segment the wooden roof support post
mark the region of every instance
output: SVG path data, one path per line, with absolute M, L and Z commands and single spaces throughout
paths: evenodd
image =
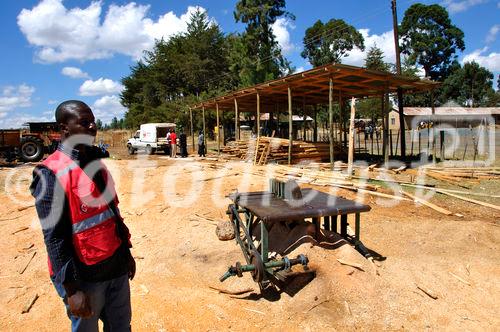
M 289 131 L 289 140 L 288 159 L 288 163 L 290 166 L 292 159 L 292 149 L 293 141 L 292 134 L 293 130 L 292 103 L 292 94 L 290 86 L 288 86 L 288 109 Z
M 339 116 L 337 124 L 337 126 L 336 126 L 339 131 L 339 133 L 340 134 L 336 135 L 341 145 L 342 145 L 343 138 L 342 137 L 342 130 L 343 126 L 342 123 L 343 119 L 342 114 L 342 91 L 339 89 L 338 103 L 339 107 Z
M 329 109 L 328 107 L 329 113 L 329 142 L 330 158 L 330 162 L 331 170 L 335 169 L 334 168 L 334 155 L 333 134 L 333 80 L 330 76 L 329 81 Z
M 306 109 L 305 96 L 303 96 L 303 105 L 302 109 L 303 113 L 303 140 L 305 143 L 306 139 L 306 117 L 307 119 L 306 113 Z
M 234 99 L 235 119 L 235 141 L 236 141 L 240 139 L 239 116 L 237 99 L 235 97 Z
M 434 90 L 433 88 L 430 92 L 431 96 L 431 114 L 432 112 L 431 119 L 432 123 L 431 132 L 432 155 L 433 155 L 432 159 L 434 164 L 436 163 L 436 153 L 435 134 L 435 124 L 436 126 L 435 119 L 435 114 L 434 95 Z
M 382 97 L 382 103 L 383 125 L 383 147 L 384 163 L 384 167 L 388 168 L 389 158 L 389 145 L 388 147 L 389 141 L 389 133 L 388 108 L 389 98 L 388 93 L 388 89 L 386 89 L 384 94 Z
M 205 149 L 208 149 L 206 148 L 207 146 L 206 141 L 207 141 L 206 137 L 206 133 L 205 116 L 205 108 L 203 105 L 202 109 L 202 113 L 203 127 L 203 134 Z
M 353 166 L 354 154 L 354 131 L 355 107 L 355 99 L 356 98 L 352 97 L 351 102 L 350 118 L 349 129 L 349 139 L 348 146 L 349 144 L 348 155 L 348 165 L 347 172 L 349 179 L 352 175 Z
M 192 108 L 189 108 L 190 120 L 190 128 L 192 139 L 192 152 L 195 153 L 195 139 L 193 123 Z
M 316 143 L 317 143 L 317 136 L 318 132 L 317 121 L 317 104 L 315 104 L 314 107 L 314 121 L 313 138 L 313 142 Z
M 217 102 L 216 104 L 216 117 L 217 135 L 217 147 L 218 155 L 220 155 L 220 138 L 219 115 L 219 106 Z
M 257 98 L 256 103 L 256 123 L 257 139 L 261 138 L 260 137 L 260 95 L 258 91 L 257 90 L 256 97 Z

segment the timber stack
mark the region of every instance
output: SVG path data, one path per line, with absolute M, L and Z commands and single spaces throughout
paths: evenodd
M 285 139 L 270 137 L 258 137 L 260 138 L 243 141 L 236 141 L 228 143 L 221 151 L 234 157 L 254 162 L 257 165 L 263 165 L 270 162 L 282 164 L 288 162 L 288 154 L 289 140 Z M 314 143 L 299 141 L 293 141 L 292 148 L 292 163 L 296 164 L 306 160 L 319 162 L 324 161 L 328 161 L 330 156 L 329 147 L 329 143 L 319 142 L 321 143 Z M 340 158 L 345 152 L 339 144 L 335 143 L 334 148 L 334 153 L 336 158 Z

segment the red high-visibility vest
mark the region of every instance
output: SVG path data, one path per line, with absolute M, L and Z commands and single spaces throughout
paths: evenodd
M 57 150 L 46 159 L 42 164 L 53 172 L 63 188 L 69 203 L 73 243 L 76 254 L 81 262 L 87 265 L 92 265 L 111 257 L 122 242 L 118 235 L 116 222 L 118 218 L 110 207 L 93 181 L 74 160 L 64 153 Z M 101 161 L 97 161 L 103 171 L 106 190 L 112 190 L 112 196 L 116 205 L 118 204 L 114 190 L 114 183 L 107 169 Z M 49 269 L 52 275 L 52 270 L 49 259 Z

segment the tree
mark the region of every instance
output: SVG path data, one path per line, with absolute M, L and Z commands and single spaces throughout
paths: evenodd
M 112 122 L 111 120 L 110 128 L 114 130 L 115 129 L 119 129 L 119 123 L 117 117 L 113 117 Z
M 382 106 L 380 97 L 373 97 L 375 98 L 362 99 L 358 102 L 357 107 L 357 111 L 360 116 L 364 118 L 369 118 L 373 120 L 377 119 L 382 117 Z M 365 68 L 374 70 L 385 71 L 389 72 L 391 67 L 389 63 L 384 62 L 384 55 L 382 50 L 375 45 L 369 49 L 367 53 L 364 64 Z
M 315 67 L 331 63 L 341 63 L 341 59 L 346 56 L 355 46 L 364 52 L 364 38 L 355 28 L 341 19 L 331 19 L 325 25 L 320 19 L 311 27 L 307 29 L 303 41 L 304 45 L 304 49 L 300 56 L 307 59 Z
M 489 105 L 489 99 L 493 97 L 494 93 L 493 86 L 493 75 L 490 71 L 473 61 L 465 63 L 463 67 L 456 68 L 444 82 L 441 91 L 441 95 L 440 99 L 444 102 L 452 101 L 461 105 L 474 107 L 485 106 Z
M 291 71 L 290 64 L 283 56 L 272 30 L 272 25 L 282 16 L 291 19 L 296 19 L 293 15 L 285 10 L 285 0 L 241 0 L 237 2 L 234 17 L 237 22 L 241 22 L 246 24 L 245 33 L 241 35 L 241 40 L 233 39 L 236 43 L 233 50 L 238 51 L 237 59 L 247 59 L 241 62 L 241 67 L 238 73 L 241 81 L 242 85 L 251 85 L 277 78 Z
M 384 55 L 382 50 L 375 45 L 369 49 L 369 50 L 365 59 L 364 67 L 368 69 L 383 71 L 387 71 L 387 73 L 390 69 L 390 64 L 384 62 Z
M 103 129 L 103 125 L 101 120 L 99 119 L 97 119 L 96 122 L 96 128 L 97 130 L 101 130 Z
M 399 29 L 402 41 L 402 53 L 407 55 L 410 63 L 421 65 L 425 72 L 425 76 L 434 80 L 443 81 L 447 76 L 449 67 L 456 57 L 457 50 L 463 51 L 465 48 L 464 39 L 464 33 L 459 28 L 452 24 L 446 9 L 439 5 L 435 4 L 427 6 L 427 5 L 416 3 L 407 9 Z
M 137 128 L 141 123 L 150 122 L 172 122 L 187 123 L 186 103 L 193 103 L 201 97 L 208 97 L 233 88 L 237 86 L 238 82 L 234 80 L 230 70 L 229 59 L 230 44 L 216 23 L 210 21 L 206 13 L 199 10 L 192 14 L 186 32 L 172 37 L 167 41 L 163 40 L 156 40 L 153 50 L 145 53 L 144 59 L 131 68 L 131 74 L 122 79 L 124 89 L 121 95 L 121 103 L 129 109 L 125 115 L 124 124 L 127 128 Z

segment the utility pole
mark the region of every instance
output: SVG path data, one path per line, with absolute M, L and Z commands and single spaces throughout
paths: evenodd
M 404 114 L 403 103 L 403 95 L 402 90 L 399 86 L 397 90 L 398 104 L 399 117 L 401 136 L 401 147 L 400 149 L 402 158 L 405 162 L 406 158 L 406 151 L 405 128 Z M 398 28 L 397 15 L 396 0 L 391 0 L 391 4 L 393 20 L 393 25 L 395 48 L 396 60 L 396 64 L 397 74 L 401 76 L 401 61 L 400 56 L 399 37 Z

